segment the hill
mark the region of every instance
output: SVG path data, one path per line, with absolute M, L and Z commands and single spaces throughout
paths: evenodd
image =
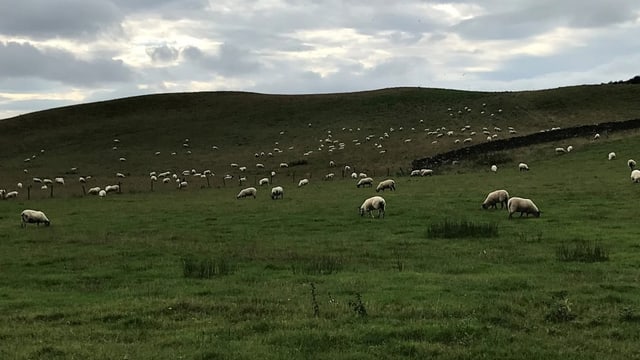
M 536 133 L 544 129 L 574 127 L 612 121 L 616 122 L 640 117 L 640 87 L 626 83 L 569 87 L 538 91 L 510 92 L 481 92 L 420 88 L 394 88 L 352 93 L 305 95 L 272 95 L 238 92 L 175 93 L 134 97 L 59 108 L 27 114 L 0 122 L 0 172 L 7 181 L 25 180 L 24 169 L 32 176 L 52 177 L 68 173 L 70 168 L 78 168 L 80 174 L 111 177 L 117 172 L 142 176 L 153 170 L 211 169 L 217 174 L 231 173 L 230 162 L 247 166 L 253 176 L 259 176 L 285 162 L 295 165 L 299 174 L 328 171 L 329 160 L 371 171 L 388 169 L 411 168 L 411 161 L 486 141 L 484 131 L 499 139 Z M 257 162 L 264 163 L 265 170 L 255 169 Z M 437 133 L 454 132 L 437 139 Z M 273 157 L 254 155 L 272 152 Z M 472 139 L 469 144 L 462 142 L 466 138 Z M 124 156 L 126 163 L 117 161 Z

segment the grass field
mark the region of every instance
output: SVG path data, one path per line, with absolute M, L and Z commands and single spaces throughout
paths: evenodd
M 639 188 L 630 182 L 626 159 L 637 155 L 638 134 L 628 133 L 595 142 L 585 141 L 572 153 L 556 157 L 553 143 L 514 153 L 512 163 L 501 164 L 497 175 L 475 164 L 424 178 L 396 177 L 398 191 L 382 193 L 389 205 L 385 219 L 358 217 L 356 207 L 375 190 L 356 188 L 351 180 L 313 181 L 306 187 L 296 188 L 290 178 L 275 177 L 285 188 L 284 200 L 271 201 L 266 188 L 259 188 L 257 199 L 235 200 L 238 186 L 127 192 L 102 199 L 78 196 L 78 185 L 65 196 L 24 198 L 0 203 L 0 359 L 139 359 L 296 358 L 303 359 L 444 358 L 636 359 L 640 305 L 638 278 L 637 203 Z M 504 187 L 513 196 L 531 197 L 542 210 L 542 217 L 508 220 L 506 210 L 482 210 L 480 204 L 489 191 Z M 52 221 L 52 227 L 19 227 L 19 212 L 26 207 L 45 210 Z M 463 231 L 452 238 L 427 236 L 444 221 Z M 530 173 L 516 171 L 519 156 L 529 158 Z M 617 151 L 618 160 L 606 161 L 608 151 Z M 494 230 L 480 237 L 472 236 L 488 227 Z

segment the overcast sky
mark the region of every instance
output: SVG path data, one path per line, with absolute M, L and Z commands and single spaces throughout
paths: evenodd
M 279 94 L 297 94 L 358 91 L 390 87 L 413 86 L 495 91 L 510 90 L 530 90 L 628 79 L 640 73 L 640 1 L 636 0 L 405 0 L 401 1 L 315 0 L 300 1 L 288 0 L 0 0 L 0 119 L 52 107 L 145 94 L 168 92 L 232 90 Z

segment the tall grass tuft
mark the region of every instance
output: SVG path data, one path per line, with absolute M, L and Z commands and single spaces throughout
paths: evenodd
M 471 221 L 461 220 L 457 221 L 445 220 L 441 222 L 430 224 L 427 230 L 427 237 L 432 238 L 479 238 L 498 237 L 498 227 L 496 223 L 480 223 Z
M 342 259 L 332 256 L 318 256 L 301 263 L 292 264 L 291 269 L 294 274 L 301 273 L 308 275 L 328 275 L 340 271 L 343 267 L 343 263 Z
M 573 261 L 591 263 L 608 261 L 609 259 L 608 251 L 600 244 L 596 242 L 592 244 L 590 242 L 583 240 L 579 240 L 574 242 L 572 246 L 563 243 L 556 249 L 556 253 L 559 260 L 567 262 Z
M 182 268 L 184 277 L 189 278 L 208 279 L 225 275 L 229 275 L 233 273 L 233 268 L 231 264 L 228 260 L 223 258 L 217 259 L 195 259 L 191 257 L 186 257 L 182 259 Z

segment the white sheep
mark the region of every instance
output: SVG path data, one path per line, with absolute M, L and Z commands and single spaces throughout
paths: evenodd
M 301 187 L 309 184 L 309 180 L 306 178 L 302 179 L 301 179 L 298 184 L 298 187 Z
M 410 174 L 410 176 L 420 176 L 421 174 L 420 175 L 420 170 L 418 169 L 414 170 L 412 170 Z
M 432 176 L 433 174 L 433 170 L 431 169 L 420 169 L 420 175 L 423 176 Z
M 519 163 L 519 165 L 518 166 L 520 171 L 529 171 L 529 168 L 527 164 L 525 163 Z
M 99 197 L 102 198 L 106 196 L 107 192 L 104 190 L 100 190 L 98 193 Z
M 117 185 L 107 185 L 104 190 L 105 190 L 106 193 L 113 192 L 119 192 L 120 190 L 120 186 L 116 184 Z
M 170 183 L 171 179 L 167 177 L 165 178 L 163 178 L 163 183 Z
M 564 154 L 568 151 L 567 150 L 561 147 L 557 147 L 556 149 L 555 147 L 555 153 L 558 154 Z
M 54 182 L 57 184 L 65 185 L 64 178 L 60 177 L 56 177 L 55 179 L 54 177 Z
M 613 160 L 617 157 L 616 156 L 615 152 L 610 152 L 608 155 L 608 160 Z
M 280 163 L 279 166 L 281 168 L 288 168 L 288 164 L 286 163 Z
M 362 173 L 362 172 L 358 174 L 358 177 L 361 178 L 366 178 L 369 176 L 365 173 Z
M 48 188 L 49 187 L 45 184 L 41 186 L 41 190 L 47 190 Z
M 368 186 L 368 187 L 372 187 L 373 181 L 373 179 L 369 177 L 367 177 L 359 180 L 356 185 L 357 187 L 358 188 Z
M 358 178 L 358 174 L 356 172 L 352 172 L 354 173 L 350 173 L 352 174 L 350 175 L 352 179 L 356 179 Z
M 80 183 L 84 183 L 82 184 L 86 183 L 86 178 L 84 177 L 79 177 L 79 179 L 78 179 Z
M 17 188 L 20 189 L 24 188 L 23 187 L 23 184 L 20 182 L 17 183 Z
M 573 146 L 569 145 L 566 150 L 567 152 L 571 152 L 573 150 Z
M 186 181 L 181 181 L 179 182 L 178 183 L 178 189 L 183 189 L 188 187 L 188 182 Z
M 263 178 L 259 180 L 259 185 L 261 186 L 270 184 L 269 183 L 269 178 Z
M 271 189 L 271 198 L 274 200 L 279 199 L 277 198 L 283 199 L 284 191 L 282 187 L 280 186 L 276 186 Z
M 600 134 L 598 133 L 596 133 L 593 138 L 595 140 L 599 139 L 600 138 Z
M 496 173 L 498 169 L 497 165 L 493 164 L 490 168 L 491 171 L 495 173 Z
M 509 193 L 505 190 L 496 190 L 489 193 L 486 198 L 482 204 L 482 209 L 487 209 L 491 207 L 497 210 L 497 204 L 500 203 L 502 208 L 506 207 L 509 199 Z
M 18 191 L 12 191 L 5 193 L 4 196 L 3 195 L 4 199 L 16 198 L 18 195 L 19 194 Z
M 335 163 L 332 159 L 329 163 L 329 167 L 335 167 Z
M 627 163 L 629 168 L 631 169 L 629 170 L 634 170 L 634 169 L 636 166 L 636 161 L 632 159 L 629 159 Z
M 24 209 L 21 214 L 21 227 L 25 228 L 28 223 L 36 223 L 37 227 L 41 223 L 45 223 L 45 226 L 49 226 L 51 222 L 43 212 L 38 210 Z
M 638 169 L 631 171 L 631 180 L 635 183 L 636 183 L 640 182 L 640 170 L 636 170 Z
M 386 201 L 382 197 L 378 196 L 367 198 L 359 208 L 359 212 L 360 216 L 364 216 L 365 212 L 366 213 L 370 214 L 373 219 L 373 210 L 378 210 L 378 217 L 383 218 L 385 214 L 386 205 Z
M 120 156 L 119 161 L 124 162 L 126 162 L 126 158 L 122 157 L 121 158 Z
M 527 215 L 532 214 L 536 217 L 540 217 L 540 212 L 538 208 L 531 199 L 529 199 L 518 197 L 511 197 L 508 201 L 507 205 L 509 213 L 509 219 L 511 219 L 514 213 L 519 212 L 521 217 L 526 213 Z
M 383 190 L 388 189 L 393 191 L 397 190 L 395 188 L 395 181 L 391 179 L 387 179 L 387 180 L 382 181 L 377 185 L 376 192 L 385 191 Z
M 120 178 L 124 178 L 127 177 L 123 174 L 118 172 L 117 174 L 116 172 L 116 177 Z
M 46 185 L 50 185 L 53 184 L 53 181 L 50 179 L 46 178 L 41 181 Z
M 249 187 L 244 189 L 243 189 L 238 193 L 236 197 L 237 199 L 244 198 L 249 196 L 253 196 L 255 199 L 257 191 L 255 187 Z
M 99 187 L 93 187 L 88 190 L 88 194 L 94 195 L 98 195 L 101 190 L 101 188 Z
M 329 173 L 325 175 L 324 179 L 327 180 L 333 180 L 333 179 L 335 175 L 334 173 Z

